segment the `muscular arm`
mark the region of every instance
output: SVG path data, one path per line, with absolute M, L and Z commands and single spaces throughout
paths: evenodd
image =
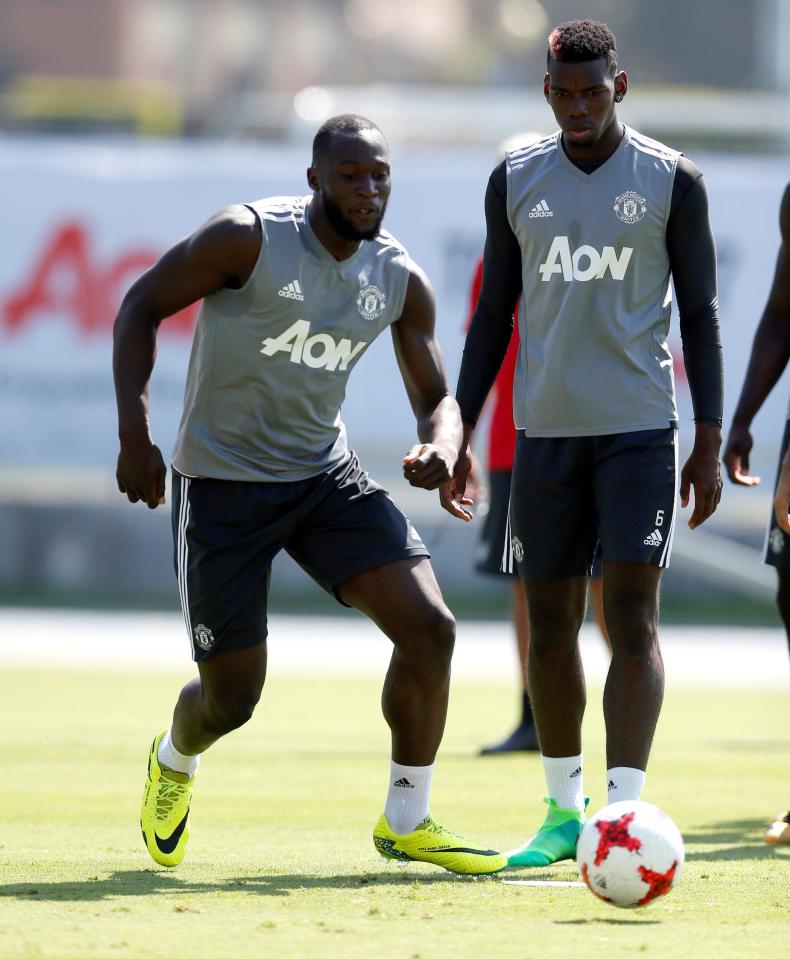
M 252 271 L 260 250 L 261 236 L 258 220 L 249 208 L 238 206 L 220 212 L 190 236 L 174 246 L 149 270 L 134 283 L 124 298 L 114 324 L 113 367 L 118 414 L 120 449 L 117 473 L 119 490 L 133 502 L 143 499 L 151 509 L 163 502 L 165 469 L 161 454 L 152 442 L 149 429 L 148 408 L 149 383 L 155 360 L 157 331 L 162 320 L 223 287 L 237 288 L 243 284 Z
M 781 242 L 771 290 L 754 337 L 750 359 L 728 439 L 724 458 L 730 480 L 740 485 L 758 485 L 759 477 L 749 476 L 749 455 L 752 445 L 750 430 L 751 422 L 783 372 L 790 358 L 790 183 L 786 188 L 780 205 L 780 220 Z
M 461 421 L 457 403 L 450 393 L 446 379 L 440 347 L 435 335 L 435 306 L 434 295 L 426 276 L 418 266 L 412 264 L 402 315 L 392 327 L 394 348 L 405 387 L 417 421 L 417 432 L 421 442 L 412 448 L 404 459 L 404 474 L 411 485 L 427 489 L 437 489 L 450 481 L 462 435 Z

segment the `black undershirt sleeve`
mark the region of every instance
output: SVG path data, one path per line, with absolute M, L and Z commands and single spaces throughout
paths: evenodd
M 483 272 L 480 296 L 471 321 L 465 344 L 457 391 L 457 398 L 464 423 L 474 427 L 506 354 L 513 330 L 513 317 L 522 285 L 522 267 L 520 246 L 508 220 L 506 208 L 506 171 L 504 160 L 494 171 L 490 177 L 485 196 L 486 237 L 483 261 Z
M 666 233 L 667 248 L 677 301 L 685 367 L 693 406 L 695 422 L 721 426 L 723 406 L 723 365 L 718 316 L 715 245 L 708 219 L 708 198 L 701 172 L 685 157 L 680 157 L 677 166 Z

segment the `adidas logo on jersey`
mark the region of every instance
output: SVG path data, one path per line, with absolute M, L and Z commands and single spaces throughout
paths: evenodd
M 295 322 L 279 336 L 266 338 L 260 351 L 263 355 L 272 356 L 280 352 L 290 353 L 290 361 L 297 364 L 301 363 L 313 369 L 326 369 L 330 371 L 346 371 L 349 365 L 364 349 L 368 344 L 365 340 L 352 345 L 351 339 L 345 338 L 336 341 L 329 333 L 317 333 L 310 336 L 310 322 L 300 319 Z
M 655 547 L 660 546 L 663 541 L 662 537 L 658 529 L 654 529 L 654 530 L 649 536 L 644 539 L 644 545 Z
M 583 282 L 604 278 L 608 270 L 614 280 L 623 281 L 634 249 L 624 246 L 618 254 L 612 246 L 605 246 L 601 252 L 588 245 L 582 245 L 571 253 L 568 236 L 556 236 L 552 242 L 546 260 L 538 268 L 544 282 L 549 282 L 555 273 L 560 273 L 566 282 L 575 281 Z
M 278 291 L 278 296 L 304 302 L 304 296 L 298 280 L 294 280 L 286 285 Z
M 549 207 L 545 198 L 543 198 L 540 202 L 533 207 L 529 214 L 529 218 L 536 218 L 553 217 L 554 213 Z

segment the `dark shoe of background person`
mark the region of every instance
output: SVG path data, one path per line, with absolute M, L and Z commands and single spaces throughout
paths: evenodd
M 510 735 L 500 742 L 481 748 L 479 756 L 499 755 L 517 752 L 536 752 L 540 750 L 536 728 L 533 724 L 520 724 Z

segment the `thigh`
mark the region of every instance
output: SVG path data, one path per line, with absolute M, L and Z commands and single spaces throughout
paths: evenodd
M 597 437 L 595 443 L 594 487 L 599 536 L 604 563 L 612 562 L 641 563 L 664 567 L 669 565 L 677 509 L 678 463 L 677 430 L 669 428 L 662 430 L 648 430 Z
M 769 565 L 774 566 L 777 570 L 790 572 L 790 537 L 778 525 L 772 504 L 765 541 L 763 553 L 764 562 Z M 786 424 L 782 443 L 774 488 L 775 491 L 777 483 L 782 460 L 790 442 L 790 419 Z
M 388 564 L 357 575 L 339 585 L 338 591 L 342 601 L 364 613 L 396 644 L 401 639 L 420 639 L 444 624 L 451 628 L 452 616 L 446 606 L 429 559 L 423 555 Z
M 595 511 L 592 490 L 592 469 L 590 439 L 582 437 L 560 438 L 542 438 L 526 437 L 521 434 L 518 439 L 514 464 L 510 504 L 510 550 L 512 558 L 505 568 L 514 563 L 524 581 L 549 581 L 588 576 L 597 540 Z
M 353 456 L 323 479 L 323 495 L 313 508 L 305 512 L 286 543 L 287 551 L 315 581 L 345 605 L 349 602 L 341 597 L 339 587 L 361 574 L 408 559 L 428 556 L 429 552 L 413 525 L 392 500 L 387 492 L 371 479 Z
M 488 482 L 489 493 L 488 498 L 488 511 L 485 516 L 482 532 L 476 549 L 475 560 L 475 568 L 481 573 L 516 577 L 516 570 L 505 571 L 502 567 L 508 529 L 508 523 L 512 470 L 494 470 L 489 473 Z
M 186 477 L 173 470 L 172 514 L 175 565 L 182 608 L 194 659 L 200 663 L 222 651 L 238 650 L 262 644 L 267 636 L 266 609 L 272 559 L 282 546 L 287 534 L 289 511 L 283 507 L 283 497 L 300 498 L 285 484 L 259 484 Z M 266 487 L 278 487 L 267 494 Z

